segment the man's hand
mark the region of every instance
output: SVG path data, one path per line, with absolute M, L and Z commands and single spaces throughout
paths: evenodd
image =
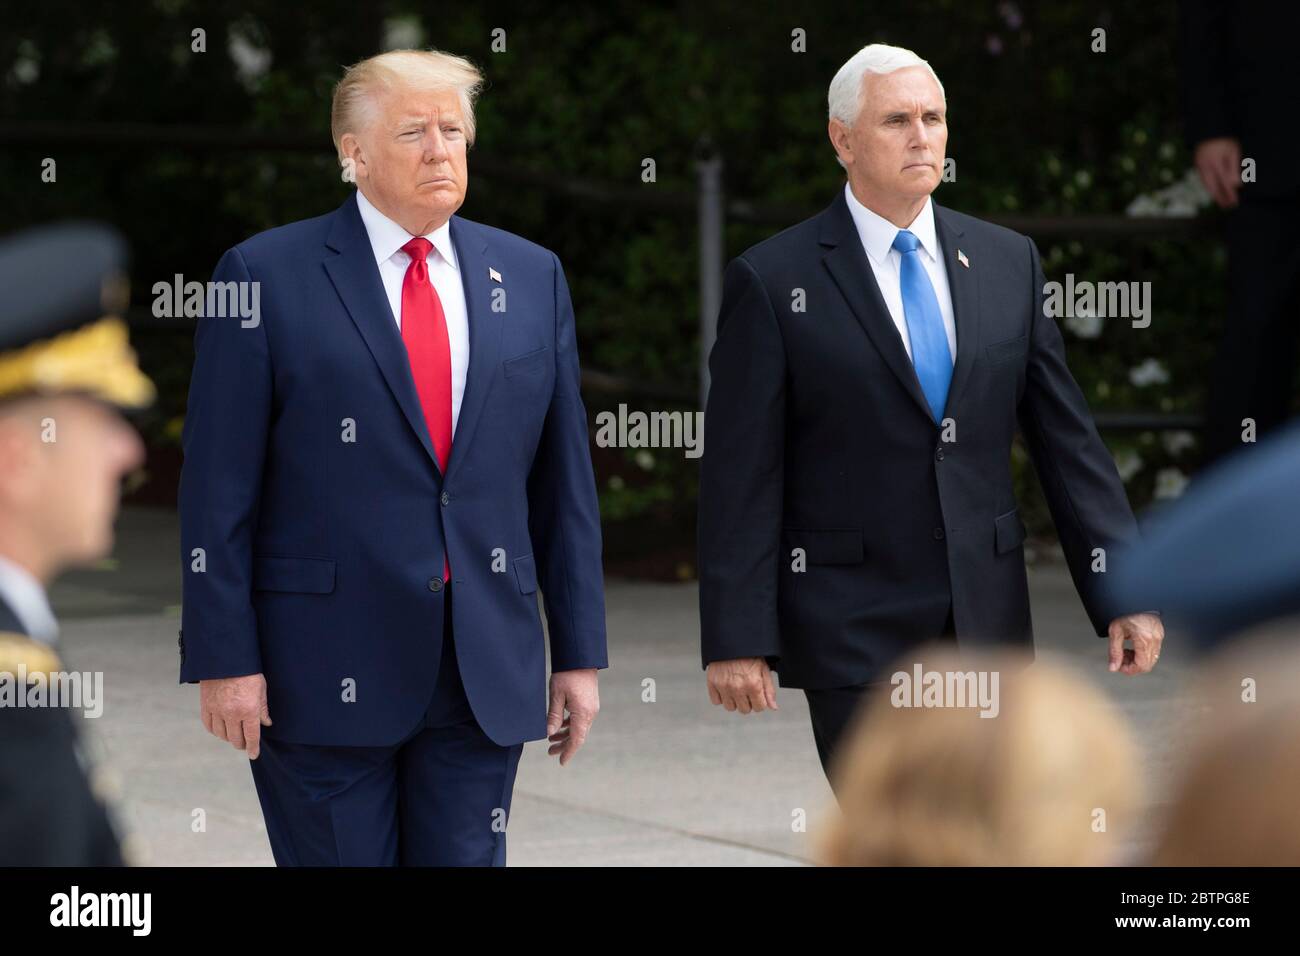
M 1237 204 L 1237 195 L 1241 185 L 1241 146 L 1237 139 L 1228 136 L 1206 140 L 1197 145 L 1194 155 L 1195 166 L 1204 185 L 1214 201 L 1222 208 L 1234 208 Z
M 1163 623 L 1158 615 L 1147 613 L 1139 613 L 1117 618 L 1109 624 L 1109 671 L 1132 675 L 1150 672 L 1158 659 L 1164 635 Z M 1124 640 L 1131 640 L 1133 645 L 1131 649 L 1124 648 Z
M 547 735 L 551 745 L 548 749 L 548 756 L 558 754 L 561 766 L 566 765 L 583 745 L 589 730 L 599 710 L 597 669 L 591 668 L 557 672 L 552 674 L 550 681 L 550 703 L 547 722 Z
M 215 736 L 231 743 L 236 749 L 247 750 L 250 759 L 255 760 L 259 756 L 261 727 L 271 725 L 267 703 L 265 678 L 261 673 L 244 676 L 200 681 L 200 700 L 201 718 L 206 729 Z
M 771 709 L 778 710 L 775 687 L 771 671 L 765 659 L 760 657 L 716 661 L 707 665 L 706 678 L 710 699 L 714 705 L 722 705 L 728 711 L 739 711 L 743 714 Z

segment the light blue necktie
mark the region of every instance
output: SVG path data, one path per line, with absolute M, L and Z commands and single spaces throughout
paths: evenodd
M 919 239 L 908 230 L 900 230 L 891 246 L 901 253 L 900 285 L 906 324 L 908 329 L 915 372 L 936 423 L 941 422 L 953 371 L 953 363 L 940 307 L 935 292 L 919 255 Z

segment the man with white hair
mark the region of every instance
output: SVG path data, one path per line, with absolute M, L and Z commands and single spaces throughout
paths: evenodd
M 944 90 L 929 65 L 909 50 L 870 44 L 849 60 L 830 83 L 828 134 L 848 182 L 824 212 L 742 253 L 727 269 L 706 414 L 709 443 L 702 465 L 699 528 L 703 660 L 711 702 L 745 714 L 777 707 L 772 668 L 783 686 L 805 689 L 821 763 L 829 774 L 836 745 L 864 693 L 890 682 L 883 668 L 923 643 L 944 637 L 962 644 L 1033 645 L 1020 519 L 1011 480 L 1011 447 L 1017 423 L 1038 471 L 1075 584 L 1097 634 L 1109 637 L 1109 670 L 1133 675 L 1151 670 L 1164 635 L 1158 616 L 1114 603 L 1103 584 L 1109 550 L 1136 537 L 1136 527 L 1121 481 L 1067 366 L 1061 333 L 1044 312 L 1044 279 L 1037 249 L 1027 237 L 933 204 L 930 195 L 941 182 L 948 131 Z
M 180 494 L 184 595 L 180 678 L 200 685 L 200 714 L 208 731 L 248 753 L 275 860 L 282 865 L 504 865 L 506 825 L 522 742 L 548 736 L 562 766 L 581 748 L 598 707 L 596 670 L 607 666 L 598 514 L 569 291 L 556 255 L 521 238 L 454 215 L 465 199 L 480 73 L 468 60 L 435 51 L 394 51 L 349 67 L 335 91 L 331 127 L 340 162 L 358 189 L 334 213 L 260 233 L 227 251 L 212 277 L 257 305 L 252 314 L 228 316 L 212 296 L 198 325 Z M 536 597 L 539 586 L 545 598 L 552 674 L 546 699 L 546 650 Z

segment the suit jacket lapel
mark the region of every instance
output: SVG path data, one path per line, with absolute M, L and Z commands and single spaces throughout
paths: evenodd
M 409 358 L 397 325 L 393 319 L 368 237 L 359 213 L 354 195 L 347 200 L 335 214 L 326 245 L 337 254 L 325 257 L 324 267 L 365 342 L 398 404 L 436 469 L 438 465 L 410 368 Z
M 935 204 L 934 209 L 943 262 L 947 272 L 956 328 L 957 348 L 956 362 L 945 408 L 945 416 L 952 417 L 963 390 L 969 379 L 972 367 L 978 361 L 980 336 L 979 272 L 976 267 L 979 256 L 973 254 L 967 239 L 961 239 L 968 244 L 963 247 L 957 240 L 965 234 L 951 219 L 947 210 Z M 964 267 L 956 257 L 959 251 L 966 255 L 971 264 Z
M 854 315 L 903 387 L 915 400 L 928 419 L 932 419 L 932 414 L 900 336 L 877 285 L 867 256 L 841 190 L 832 204 L 822 215 L 821 245 L 829 247 L 823 258 L 823 262 L 848 303 Z
M 489 272 L 493 264 L 488 261 L 488 243 L 482 230 L 475 223 L 453 216 L 451 220 L 451 234 L 465 296 L 469 335 L 469 363 L 465 388 L 453 438 L 447 473 L 448 480 L 467 456 L 471 439 L 479 423 L 486 399 L 500 363 L 501 343 L 508 299 L 503 299 L 501 310 L 493 309 L 493 292 L 498 289 L 508 294 L 505 285 L 492 279 Z

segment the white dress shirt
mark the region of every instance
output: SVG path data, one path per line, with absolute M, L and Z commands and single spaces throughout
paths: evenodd
M 429 275 L 445 314 L 450 350 L 453 441 L 466 382 L 469 357 L 468 317 L 463 287 L 448 222 L 425 236 L 433 246 L 426 260 Z M 358 188 L 356 195 L 359 211 L 372 247 L 393 317 L 400 331 L 403 280 L 412 258 L 401 248 L 413 238 L 403 227 L 380 212 Z
M 45 590 L 41 583 L 24 568 L 4 557 L 0 557 L 0 598 L 18 618 L 28 636 L 48 644 L 54 643 L 58 634 L 58 625 L 48 602 Z
M 900 228 L 864 206 L 854 195 L 850 186 L 846 182 L 845 191 L 847 203 L 882 296 L 908 354 L 912 358 L 911 346 L 902 299 L 900 274 L 902 254 L 892 247 Z M 940 309 L 948 341 L 950 357 L 955 365 L 956 358 L 956 330 L 951 296 L 946 268 L 941 260 L 931 199 L 927 197 L 924 207 L 907 228 L 919 241 L 918 254 L 933 287 Z

